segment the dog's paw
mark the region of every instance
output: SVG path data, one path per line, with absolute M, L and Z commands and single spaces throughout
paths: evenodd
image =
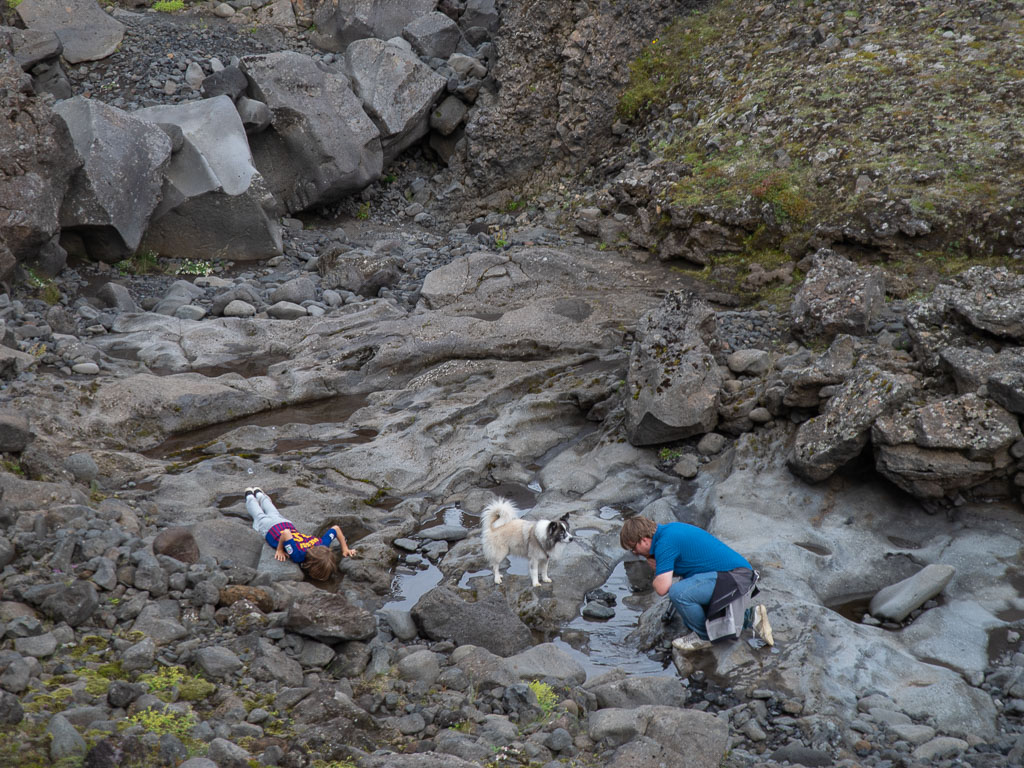
M 543 577 L 542 581 L 545 583 L 552 583 L 552 579 L 548 577 Z
M 500 576 L 496 576 L 494 580 L 494 584 L 498 585 L 502 584 L 502 579 Z

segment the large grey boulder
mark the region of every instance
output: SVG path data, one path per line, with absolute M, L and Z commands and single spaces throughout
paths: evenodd
M 874 595 L 869 606 L 870 614 L 878 618 L 899 622 L 906 618 L 910 613 L 943 590 L 952 578 L 956 570 L 952 565 L 932 563 L 926 566 L 916 574 L 895 584 L 885 587 Z
M 902 409 L 879 418 L 872 427 L 876 466 L 880 473 L 911 494 L 923 498 L 939 498 L 958 490 L 972 487 L 1005 472 L 1014 463 L 1008 449 L 1022 437 L 1017 418 L 993 402 L 971 393 Z
M 4 32 L 10 35 L 15 59 L 26 73 L 38 64 L 60 56 L 63 51 L 63 46 L 57 34 L 52 31 L 33 29 L 20 29 L 13 27 L 0 27 L 0 32 Z
M 677 291 L 666 296 L 661 305 L 641 318 L 631 353 L 626 385 L 625 402 L 627 438 L 634 445 L 649 445 L 677 440 L 711 431 L 717 423 L 719 392 L 723 378 L 712 352 L 719 346 L 715 313 L 704 301 L 685 291 Z
M 942 350 L 952 347 L 974 347 L 979 331 L 1012 342 L 1024 341 L 1024 278 L 1007 269 L 976 266 L 936 287 L 931 296 L 911 308 L 906 319 L 908 332 L 913 343 L 915 356 L 929 369 L 940 368 Z
M 393 0 L 324 0 L 314 13 L 315 31 L 310 34 L 310 41 L 317 47 L 327 51 L 342 52 L 354 41 L 365 38 L 389 39 L 398 36 L 409 23 L 434 11 L 437 0 L 404 0 L 400 3 Z
M 0 410 L 0 452 L 11 453 L 20 453 L 34 439 L 35 435 L 26 414 L 9 408 Z
M 41 100 L 31 97 L 31 81 L 8 50 L 0 43 L 0 144 L 0 197 L 4 209 L 0 216 L 0 280 L 7 280 L 16 263 L 34 258 L 41 248 L 55 238 L 60 229 L 59 213 L 70 175 L 82 163 L 74 149 L 65 123 Z
M 696 768 L 714 768 L 720 764 L 729 746 L 728 726 L 725 721 L 709 713 L 660 705 L 645 705 L 632 709 L 605 708 L 591 712 L 587 724 L 589 737 L 596 742 L 619 746 L 643 735 L 686 759 L 679 763 Z
M 344 75 L 328 69 L 310 57 L 294 52 L 280 52 L 266 55 L 245 57 L 240 64 L 249 81 L 249 96 L 265 103 L 274 115 L 270 128 L 252 137 L 251 145 L 256 165 L 264 175 L 274 196 L 292 213 L 314 206 L 337 201 L 346 195 L 360 190 L 380 177 L 383 161 L 379 130 L 366 114 Z
M 183 138 L 181 149 L 175 152 L 163 175 L 163 197 L 145 233 L 142 247 L 169 256 L 207 259 L 222 258 L 239 261 L 266 259 L 283 253 L 282 237 L 276 214 L 276 205 L 262 176 L 254 165 L 244 127 L 230 96 L 223 94 L 214 98 L 174 105 L 148 107 L 133 114 L 150 123 L 178 126 Z
M 376 39 L 366 39 L 353 42 L 345 52 L 346 68 L 351 78 L 353 89 L 361 101 L 364 109 L 379 129 L 385 164 L 428 133 L 430 112 L 448 82 L 425 64 L 414 54 L 402 46 Z
M 788 461 L 790 468 L 799 476 L 811 482 L 818 482 L 830 476 L 839 468 L 860 454 L 869 441 L 871 426 L 881 414 L 888 412 L 908 398 L 916 390 L 916 380 L 913 376 L 896 374 L 867 365 L 849 379 L 828 401 L 823 412 L 800 425 Z
M 97 101 L 79 96 L 56 104 L 53 109 L 65 122 L 83 164 L 73 177 L 61 209 L 62 228 L 75 230 L 81 237 L 88 255 L 94 259 L 111 263 L 121 260 L 138 248 L 150 216 L 160 200 L 162 172 L 171 155 L 171 141 L 161 129 L 124 111 Z
M 402 261 L 397 257 L 385 254 L 380 255 L 364 250 L 350 250 L 344 245 L 332 247 L 321 256 L 317 263 L 318 271 L 322 278 L 323 287 L 329 289 L 343 289 L 367 297 L 376 297 L 382 287 L 394 285 L 400 278 Z
M 534 643 L 528 627 L 512 611 L 504 597 L 496 592 L 490 591 L 474 600 L 467 600 L 459 593 L 447 587 L 435 587 L 423 595 L 412 609 L 412 615 L 424 637 L 435 640 L 448 639 L 460 645 L 468 644 L 481 647 L 501 656 L 506 656 L 522 651 Z
M 864 335 L 879 315 L 884 305 L 884 274 L 880 267 L 862 268 L 826 248 L 814 254 L 812 268 L 793 301 L 791 312 L 794 333 L 806 338 L 824 336 L 831 337 L 841 333 Z
M 317 591 L 294 601 L 288 610 L 284 625 L 291 631 L 324 641 L 353 640 L 368 640 L 376 634 L 376 621 L 369 612 L 349 602 L 343 594 Z
M 852 374 L 856 351 L 856 343 L 852 336 L 841 335 L 835 338 L 829 348 L 809 365 L 785 366 L 782 371 L 782 379 L 787 388 L 783 397 L 783 404 L 790 407 L 817 408 L 820 401 L 819 392 L 823 387 L 841 384 Z
M 125 26 L 104 11 L 95 0 L 21 0 L 15 10 L 27 29 L 56 32 L 63 46 L 63 57 L 70 64 L 103 59 L 116 51 L 124 36 Z
M 425 15 L 413 21 L 403 29 L 402 36 L 411 44 L 414 51 L 419 55 L 425 58 L 433 58 L 446 59 L 455 52 L 461 39 L 461 33 L 456 23 L 450 17 L 443 13 L 436 11 Z

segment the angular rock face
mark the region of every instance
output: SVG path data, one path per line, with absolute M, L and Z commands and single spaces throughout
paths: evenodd
M 328 70 L 310 57 L 292 51 L 243 58 L 242 68 L 249 80 L 249 96 L 267 104 L 273 114 L 271 128 L 250 138 L 256 166 L 265 177 L 272 192 L 291 214 L 316 205 L 334 202 L 351 193 L 360 190 L 380 177 L 383 163 L 379 131 L 365 113 L 344 75 Z
M 362 102 L 364 108 L 379 129 L 385 164 L 428 133 L 430 111 L 446 85 L 446 80 L 432 70 L 410 51 L 397 45 L 374 39 L 354 41 L 346 50 L 345 59 L 353 89 Z
M 470 3 L 460 23 L 464 30 L 473 25 L 498 28 L 494 40 L 501 52 L 495 75 L 502 86 L 499 92 L 481 92 L 486 108 L 477 111 L 467 127 L 467 151 L 457 154 L 453 161 L 464 163 L 470 176 L 479 181 L 479 189 L 490 192 L 536 171 L 556 173 L 575 160 L 581 163 L 602 158 L 615 140 L 607 127 L 613 123 L 619 94 L 629 80 L 628 63 L 636 58 L 639 49 L 685 7 L 696 7 L 697 2 L 671 3 L 661 0 L 645 0 L 624 5 L 608 4 L 582 8 L 568 4 L 502 3 L 500 27 L 490 13 L 495 4 L 486 1 Z
M 425 58 L 435 58 L 446 59 L 455 52 L 461 39 L 461 33 L 456 23 L 444 13 L 432 12 L 413 21 L 402 32 L 403 38 L 409 41 L 416 53 Z
M 77 97 L 56 104 L 54 111 L 65 121 L 83 165 L 73 178 L 61 210 L 61 226 L 79 233 L 91 258 L 111 263 L 124 259 L 138 247 L 150 216 L 160 199 L 161 173 L 171 154 L 171 142 L 164 131 L 121 110 L 90 99 Z
M 491 591 L 474 602 L 466 601 L 448 587 L 437 587 L 424 594 L 412 609 L 412 615 L 424 636 L 434 640 L 449 639 L 460 645 L 477 645 L 501 656 L 507 656 L 529 647 L 533 641 L 529 629 L 511 610 L 503 597 Z
M 372 615 L 365 610 L 352 604 L 341 593 L 318 592 L 295 601 L 289 609 L 286 618 L 286 627 L 290 630 L 322 640 L 368 640 L 376 634 L 376 623 Z
M 23 0 L 16 7 L 17 14 L 28 29 L 56 32 L 63 45 L 63 57 L 69 64 L 102 59 L 115 52 L 124 35 L 125 26 L 101 9 L 96 0 Z
M 715 312 L 703 301 L 686 292 L 674 292 L 666 297 L 659 308 L 645 315 L 639 323 L 628 370 L 625 405 L 627 437 L 633 445 L 649 445 L 681 439 L 710 431 L 717 421 L 722 376 L 712 352 L 719 346 Z
M 973 267 L 947 283 L 938 286 L 930 297 L 911 309 L 907 317 L 907 324 L 916 356 L 931 370 L 939 367 L 944 348 L 973 347 L 971 336 L 980 332 L 991 335 L 1001 340 L 1018 343 L 1024 339 L 1024 278 L 1004 268 L 979 267 Z
M 133 112 L 138 118 L 156 124 L 169 124 L 180 128 L 183 140 L 164 172 L 162 200 L 155 210 L 143 239 L 142 247 L 170 256 L 207 259 L 220 258 L 242 261 L 270 258 L 282 252 L 282 236 L 275 212 L 276 205 L 261 174 L 255 168 L 243 125 L 230 97 L 221 95 L 214 98 L 177 105 L 151 107 Z
M 806 338 L 825 336 L 831 337 L 839 333 L 861 335 L 866 334 L 871 323 L 878 318 L 884 302 L 884 275 L 880 267 L 862 268 L 826 248 L 814 254 L 814 266 L 794 298 L 791 311 L 794 332 Z
M 322 50 L 338 52 L 344 51 L 351 42 L 365 38 L 389 39 L 400 35 L 403 29 L 411 22 L 434 11 L 437 0 L 405 0 L 398 2 L 391 0 L 324 0 L 314 12 L 315 31 L 311 36 L 311 42 Z
M 876 469 L 904 490 L 923 498 L 938 498 L 964 488 L 968 488 L 1001 474 L 1013 463 L 1008 449 L 1022 437 L 1017 418 L 991 401 L 983 399 L 973 393 L 899 411 L 879 418 L 872 428 L 872 440 L 875 446 Z
M 66 125 L 43 103 L 31 97 L 31 82 L 5 46 L 0 35 L 0 171 L 0 280 L 6 280 L 17 262 L 33 258 L 42 247 L 59 232 L 59 212 L 70 175 L 81 163 L 74 150 Z
M 849 379 L 828 402 L 822 414 L 809 420 L 800 426 L 787 464 L 793 472 L 811 482 L 818 482 L 830 476 L 840 467 L 857 456 L 868 443 L 871 427 L 877 418 L 905 400 L 915 390 L 915 379 L 910 376 L 902 376 L 868 366 Z

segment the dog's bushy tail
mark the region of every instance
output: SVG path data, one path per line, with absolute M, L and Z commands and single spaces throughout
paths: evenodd
M 510 521 L 518 518 L 518 510 L 514 503 L 507 499 L 498 497 L 484 508 L 481 519 L 481 525 L 484 531 L 500 527 Z

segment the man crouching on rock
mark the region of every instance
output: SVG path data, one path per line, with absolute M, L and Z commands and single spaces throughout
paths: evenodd
M 772 646 L 773 640 L 764 605 L 749 607 L 750 599 L 756 592 L 757 574 L 746 559 L 708 532 L 695 526 L 679 522 L 658 525 L 648 518 L 637 516 L 625 521 L 620 532 L 620 543 L 623 549 L 645 558 L 655 573 L 652 585 L 658 596 L 668 595 L 670 601 L 691 633 L 673 641 L 673 647 L 683 651 L 699 650 L 710 646 L 708 629 L 713 627 L 709 621 L 709 613 L 714 621 L 725 619 L 725 626 L 716 626 L 714 637 L 737 636 L 750 622 L 763 641 Z M 680 576 L 680 580 L 673 584 L 673 576 Z

